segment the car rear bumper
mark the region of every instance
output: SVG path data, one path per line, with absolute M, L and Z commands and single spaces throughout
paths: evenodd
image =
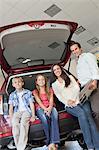
M 3 137 L 1 138 L 0 136 L 0 146 L 4 146 L 8 145 L 12 138 L 12 136 L 5 136 L 7 137 Z

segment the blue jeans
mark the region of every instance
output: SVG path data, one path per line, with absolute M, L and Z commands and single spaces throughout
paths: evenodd
M 58 113 L 56 109 L 56 108 L 53 107 L 52 111 L 50 115 L 50 117 L 49 117 L 44 113 L 43 109 L 39 108 L 37 111 L 37 115 L 41 121 L 43 125 L 44 131 L 47 139 L 46 142 L 47 145 L 51 143 L 59 143 L 60 141 L 59 131 L 59 127 L 58 124 L 59 126 L 58 119 Z
M 86 143 L 88 148 L 94 148 L 99 150 L 99 133 L 96 127 L 96 125 L 93 119 L 90 106 L 89 102 L 88 101 L 83 104 L 80 104 L 75 107 L 71 108 L 70 107 L 66 107 L 66 111 L 71 114 L 77 117 L 79 122 L 80 127 L 83 133 L 84 139 Z

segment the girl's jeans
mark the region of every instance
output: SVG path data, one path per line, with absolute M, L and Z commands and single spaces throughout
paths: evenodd
M 59 133 L 58 118 L 58 113 L 56 109 L 56 108 L 53 107 L 52 111 L 50 115 L 50 117 L 49 117 L 44 113 L 43 109 L 39 108 L 37 111 L 37 115 L 41 121 L 43 125 L 44 131 L 47 139 L 46 142 L 47 145 L 51 143 L 59 143 L 60 141 Z

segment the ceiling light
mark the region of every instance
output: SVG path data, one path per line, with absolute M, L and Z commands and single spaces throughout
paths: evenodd
M 46 10 L 44 12 L 51 17 L 52 17 L 59 13 L 61 10 L 57 5 L 54 4 L 52 5 Z
M 31 61 L 32 60 L 28 58 L 22 61 L 23 64 L 27 63 Z
M 76 29 L 75 34 L 77 34 L 78 35 L 86 30 L 83 26 L 80 26 Z
M 99 44 L 99 39 L 97 37 L 93 37 L 93 38 L 87 41 L 87 43 L 93 46 L 94 46 Z

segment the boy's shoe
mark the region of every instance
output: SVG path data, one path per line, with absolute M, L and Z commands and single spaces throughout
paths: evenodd
M 13 140 L 11 140 L 9 144 L 6 146 L 10 149 L 16 149 L 16 147 L 13 142 Z

